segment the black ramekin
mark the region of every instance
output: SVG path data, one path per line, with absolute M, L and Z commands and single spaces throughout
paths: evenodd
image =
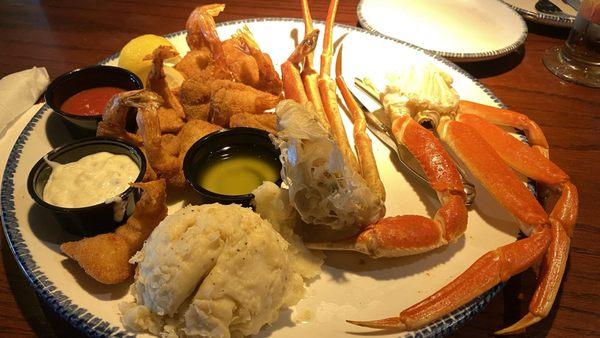
M 121 88 L 127 91 L 143 89 L 144 86 L 139 77 L 125 69 L 112 66 L 97 65 L 89 67 L 77 69 L 64 74 L 52 81 L 46 90 L 45 97 L 46 102 L 52 110 L 68 121 L 80 127 L 87 129 L 95 130 L 99 121 L 102 119 L 102 115 L 88 116 L 76 115 L 65 112 L 60 109 L 63 103 L 70 97 L 84 90 L 99 87 L 116 87 Z
M 43 201 L 43 191 L 51 173 L 52 169 L 45 159 L 63 164 L 76 161 L 87 155 L 103 151 L 118 154 L 128 155 L 140 168 L 140 173 L 134 182 L 141 182 L 146 170 L 146 161 L 143 153 L 138 147 L 117 139 L 106 137 L 95 137 L 77 141 L 54 149 L 36 163 L 29 173 L 27 184 L 28 192 L 37 204 L 52 212 L 60 225 L 73 234 L 85 236 L 90 236 L 110 232 L 123 223 L 133 211 L 135 203 L 139 198 L 140 193 L 137 188 L 131 187 L 118 195 L 125 204 L 125 213 L 122 220 L 115 220 L 115 212 L 120 206 L 116 202 L 102 203 L 91 206 L 76 208 L 70 208 L 60 207 Z
M 224 195 L 212 192 L 205 189 L 197 183 L 196 178 L 199 169 L 213 156 L 241 152 L 254 154 L 271 156 L 279 162 L 280 151 L 271 141 L 267 132 L 262 130 L 252 128 L 241 127 L 215 132 L 205 136 L 192 145 L 186 153 L 183 163 L 183 169 L 185 178 L 188 183 L 202 198 L 203 202 L 212 203 L 216 202 L 224 204 L 230 204 L 234 203 L 249 207 L 251 200 L 255 197 L 251 194 L 237 195 Z M 281 177 L 275 183 L 281 185 Z M 278 172 L 282 171 L 280 166 Z

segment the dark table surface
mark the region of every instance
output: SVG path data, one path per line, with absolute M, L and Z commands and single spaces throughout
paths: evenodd
M 492 90 L 506 105 L 529 116 L 541 125 L 551 146 L 551 158 L 568 173 L 579 190 L 580 204 L 578 223 L 573 236 L 569 260 L 562 286 L 553 309 L 547 318 L 527 331 L 526 336 L 576 337 L 600 335 L 600 228 L 594 219 L 600 216 L 600 121 L 600 90 L 579 86 L 560 80 L 545 69 L 540 60 L 543 51 L 564 41 L 569 30 L 528 23 L 529 34 L 524 45 L 514 52 L 497 60 L 458 64 Z M 187 1 L 163 1 L 158 3 L 138 1 L 0 1 L 0 76 L 35 66 L 45 66 L 52 78 L 72 69 L 96 63 L 117 51 L 131 38 L 145 33 L 164 34 L 183 29 L 188 14 L 199 3 Z M 76 333 L 39 302 L 17 265 L 3 237 L 0 271 L 0 336 L 70 336 Z M 502 292 L 494 298 L 487 308 L 457 332 L 457 336 L 485 336 L 513 322 L 525 313 L 536 282 L 534 273 L 530 270 L 512 278 Z M 257 17 L 302 17 L 298 1 L 228 1 L 226 10 L 217 21 Z M 344 1 L 340 3 L 336 22 L 358 26 L 356 11 L 357 1 Z M 325 19 L 328 0 L 310 1 L 314 19 Z

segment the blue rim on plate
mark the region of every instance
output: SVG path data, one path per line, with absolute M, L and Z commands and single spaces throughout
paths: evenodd
M 383 36 L 408 46 L 417 48 L 419 50 L 427 52 L 427 54 L 434 56 L 439 56 L 450 59 L 457 62 L 468 62 L 492 60 L 506 55 L 514 51 L 525 42 L 528 34 L 528 29 L 524 20 L 519 16 L 522 27 L 522 33 L 517 41 L 506 47 L 493 51 L 478 53 L 459 53 L 438 51 L 425 49 L 407 42 L 382 34 L 371 26 L 364 17 L 363 10 L 364 0 L 360 0 L 360 1 L 357 7 L 357 14 L 360 25 L 368 31 L 378 36 Z M 501 4 L 505 5 L 514 11 L 516 9 L 500 0 Z
M 86 309 L 78 306 L 75 301 L 65 296 L 44 273 L 33 259 L 27 246 L 21 234 L 15 211 L 13 178 L 20 160 L 23 147 L 30 136 L 33 129 L 44 114 L 51 110 L 45 103 L 36 113 L 28 123 L 19 136 L 9 155 L 3 177 L 0 204 L 2 208 L 2 217 L 3 229 L 10 248 L 20 267 L 40 298 L 49 306 L 64 320 L 72 326 L 88 336 L 97 337 L 114 336 L 119 337 L 132 336 L 132 334 L 94 315 Z M 417 331 L 410 333 L 406 337 L 432 337 L 448 335 L 457 329 L 478 313 L 482 311 L 490 301 L 502 288 L 504 284 L 498 284 L 490 290 L 443 318 Z M 507 107 L 490 91 L 469 74 L 451 62 L 426 50 L 396 39 L 355 27 L 336 23 L 336 26 L 355 32 L 363 33 L 395 42 L 413 49 L 421 51 L 446 65 L 472 81 L 500 106 L 505 109 Z M 258 18 L 224 22 L 217 24 L 218 27 L 261 22 L 303 22 L 299 19 L 289 18 Z M 165 35 L 166 38 L 173 38 L 185 34 L 184 30 Z M 116 53 L 100 62 L 104 64 L 117 58 L 120 54 Z M 521 135 L 521 139 L 526 141 L 525 135 Z M 530 189 L 534 189 L 533 185 L 529 184 Z M 323 21 L 314 21 L 321 24 Z

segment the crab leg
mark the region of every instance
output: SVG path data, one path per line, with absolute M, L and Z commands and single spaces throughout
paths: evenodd
M 415 330 L 435 320 L 440 318 L 501 282 L 525 270 L 542 257 L 548 246 L 550 235 L 547 228 L 540 227 L 532 236 L 499 248 L 486 254 L 480 258 L 463 273 L 439 291 L 424 300 L 401 312 L 399 316 L 373 321 L 347 321 L 356 325 L 375 328 L 395 328 L 404 331 Z
M 374 257 L 394 257 L 425 252 L 445 245 L 461 236 L 467 228 L 467 212 L 464 202 L 465 196 L 461 179 L 454 163 L 437 138 L 429 131 L 414 121 L 410 116 L 391 112 L 392 130 L 398 142 L 404 144 L 420 164 L 432 187 L 436 192 L 442 205 L 432 219 L 423 216 L 413 215 L 394 216 L 385 218 L 369 226 L 357 236 L 347 240 L 329 243 L 306 243 L 307 247 L 314 249 L 333 250 L 351 250 L 361 252 Z
M 551 219 L 558 221 L 570 235 L 576 222 L 577 212 L 577 190 L 569 180 L 568 175 L 541 153 L 531 147 L 509 135 L 503 130 L 477 115 L 462 113 L 456 119 L 474 128 L 478 133 L 510 167 L 526 176 L 550 186 L 552 190 L 558 190 L 561 194 L 550 215 Z M 517 114 L 515 119 L 521 118 L 521 114 L 511 112 L 503 112 L 505 116 Z
M 308 99 L 313 103 L 317 116 L 320 120 L 325 128 L 330 131 L 330 127 L 328 123 L 323 123 L 328 121 L 326 115 L 325 117 L 324 109 L 319 90 L 318 81 L 318 73 L 313 69 L 314 55 L 314 49 L 305 55 L 301 76 Z M 310 9 L 308 4 L 308 0 L 303 0 L 301 2 L 305 27 L 305 37 L 314 31 L 312 24 L 312 18 L 310 13 Z
M 457 120 L 471 126 L 496 152 L 507 164 L 517 171 L 549 186 L 553 190 L 560 192 L 560 196 L 554 205 L 550 215 L 550 221 L 552 225 L 552 241 L 546 254 L 540 271 L 541 281 L 537 288 L 529 308 L 529 313 L 513 325 L 496 333 L 500 334 L 506 334 L 515 332 L 525 328 L 539 321 L 549 313 L 559 288 L 567 261 L 571 235 L 577 218 L 578 202 L 578 195 L 575 186 L 569 181 L 569 177 L 557 166 L 539 152 L 510 136 L 500 128 L 490 123 L 477 115 L 467 114 L 458 114 Z
M 494 333 L 499 335 L 517 333 L 530 326 L 538 322 L 547 316 L 551 309 L 558 291 L 567 262 L 570 244 L 570 239 L 562 225 L 555 221 L 551 220 L 551 238 L 549 246 L 542 261 L 540 272 L 540 281 L 533 296 L 529 306 L 529 312 L 520 320 L 516 323 Z
M 309 101 L 300 75 L 299 66 L 300 62 L 315 48 L 319 32 L 318 30 L 314 30 L 305 36 L 305 37 L 298 45 L 287 60 L 281 66 L 283 87 L 285 96 L 287 99 L 291 99 L 301 104 L 305 104 Z
M 367 228 L 356 240 L 356 245 L 361 251 L 377 257 L 384 256 L 397 256 L 424 252 L 445 245 L 462 235 L 466 229 L 467 223 L 467 212 L 464 202 L 465 196 L 461 179 L 454 163 L 437 138 L 429 131 L 414 121 L 410 116 L 401 114 L 397 112 L 391 112 L 392 131 L 398 142 L 405 145 L 420 164 L 432 187 L 437 193 L 442 206 L 432 219 L 423 216 L 409 215 L 386 218 Z
M 513 214 L 520 221 L 525 233 L 530 235 L 528 238 L 506 245 L 484 255 L 448 285 L 419 303 L 403 311 L 396 317 L 381 320 L 362 322 L 352 321 L 351 323 L 364 326 L 380 328 L 394 327 L 403 330 L 414 330 L 445 315 L 468 302 L 502 281 L 506 281 L 510 277 L 523 271 L 542 258 L 554 237 L 551 230 L 549 220 L 544 210 L 517 177 L 516 173 L 509 168 L 491 146 L 486 143 L 472 127 L 460 122 L 442 119 L 438 128 L 439 135 L 464 162 L 498 202 Z M 554 280 L 550 278 L 546 284 L 552 286 Z M 557 270 L 553 272 L 547 276 L 557 274 Z
M 352 96 L 342 76 L 342 48 L 340 47 L 336 63 L 336 83 L 343 97 L 347 107 L 351 114 L 354 128 L 353 133 L 356 152 L 361 171 L 361 175 L 365 180 L 370 188 L 381 200 L 385 201 L 385 189 L 379 175 L 375 159 L 372 148 L 372 144 L 371 140 L 366 133 L 366 121 L 362 110 Z
M 359 167 L 356 159 L 351 149 L 341 118 L 338 107 L 336 92 L 336 85 L 330 75 L 331 69 L 331 60 L 333 52 L 333 27 L 338 4 L 338 0 L 331 0 L 329 6 L 322 49 L 320 73 L 318 81 L 319 90 L 325 114 L 330 125 L 333 137 L 340 149 L 346 163 L 351 166 L 354 170 L 359 171 Z
M 541 152 L 544 156 L 548 157 L 548 152 L 549 146 L 545 137 L 540 127 L 535 122 L 531 120 L 525 115 L 508 110 L 464 100 L 460 100 L 459 112 L 463 114 L 472 114 L 477 115 L 495 124 L 513 127 L 525 131 L 529 141 L 535 149 Z

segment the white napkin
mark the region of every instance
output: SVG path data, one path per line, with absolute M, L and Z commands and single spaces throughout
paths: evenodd
M 29 109 L 38 99 L 45 90 L 49 83 L 49 76 L 45 68 L 32 67 L 33 68 L 8 75 L 0 79 L 0 137 L 3 135 L 7 127 L 19 116 Z

